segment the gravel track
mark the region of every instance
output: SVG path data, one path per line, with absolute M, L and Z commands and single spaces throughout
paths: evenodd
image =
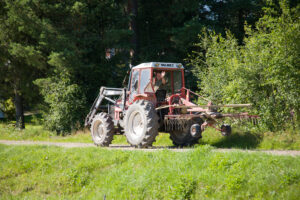
M 81 148 L 92 147 L 96 147 L 94 144 L 90 143 L 80 143 L 64 142 L 66 143 L 61 142 L 57 142 L 37 141 L 24 141 L 4 140 L 0 140 L 0 144 L 11 145 L 38 145 L 55 146 L 69 148 Z M 113 150 L 119 150 L 140 151 L 150 151 L 148 152 L 166 149 L 177 152 L 186 152 L 194 149 L 192 148 L 178 148 L 166 146 L 155 146 L 150 148 L 144 149 L 140 149 L 136 148 L 126 145 L 111 145 L 108 147 L 103 147 L 104 149 Z M 274 155 L 295 156 L 300 156 L 300 151 L 292 150 L 250 150 L 234 149 L 230 149 L 218 148 L 213 150 L 213 151 L 220 152 L 245 152 L 250 153 L 261 152 Z

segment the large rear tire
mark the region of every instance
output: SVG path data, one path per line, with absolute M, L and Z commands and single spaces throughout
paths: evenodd
M 135 147 L 144 148 L 151 146 L 155 139 L 158 134 L 158 117 L 156 113 L 155 108 L 152 102 L 144 100 L 139 100 L 130 105 L 126 113 L 125 120 L 125 133 L 128 143 Z
M 201 125 L 203 122 L 203 120 L 199 118 L 195 119 L 194 119 L 188 122 L 188 125 L 183 129 L 185 130 L 174 130 L 170 131 L 170 138 L 175 146 L 190 146 L 196 144 L 201 137 L 202 139 L 202 135 L 200 133 L 198 136 L 194 137 L 191 135 L 190 130 L 191 126 L 196 123 L 198 123 L 201 127 Z
M 95 145 L 100 146 L 109 146 L 111 143 L 113 139 L 114 131 L 114 124 L 111 118 L 107 113 L 101 112 L 95 116 L 91 125 L 91 134 Z

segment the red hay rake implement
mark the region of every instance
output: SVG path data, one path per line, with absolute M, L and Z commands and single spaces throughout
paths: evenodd
M 177 104 L 162 105 L 162 106 L 156 108 L 157 111 L 168 108 L 170 112 L 175 114 L 169 114 L 164 116 L 164 122 L 166 130 L 170 130 L 175 129 L 184 130 L 188 125 L 190 120 L 194 118 L 200 118 L 205 122 L 201 124 L 201 132 L 208 126 L 215 128 L 217 130 L 221 131 L 223 135 L 231 135 L 231 127 L 228 125 L 221 125 L 221 128 L 217 128 L 216 125 L 226 118 L 229 118 L 233 120 L 244 121 L 249 121 L 255 125 L 258 123 L 259 115 L 251 115 L 247 112 L 241 113 L 228 113 L 224 114 L 218 111 L 219 108 L 240 108 L 251 107 L 251 104 L 233 104 L 219 105 L 215 105 L 209 100 L 197 94 L 186 88 L 181 88 L 186 91 L 186 98 L 181 98 L 177 100 Z M 206 105 L 196 105 L 190 101 L 190 95 L 192 94 L 203 99 L 209 103 Z

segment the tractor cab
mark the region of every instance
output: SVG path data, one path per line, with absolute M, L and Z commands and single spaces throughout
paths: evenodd
M 128 86 L 129 103 L 133 103 L 135 101 L 139 99 L 146 99 L 159 104 L 162 104 L 166 103 L 168 98 L 175 94 L 179 95 L 184 96 L 182 88 L 184 87 L 184 69 L 182 64 L 178 63 L 171 63 L 151 62 L 149 63 L 143 63 L 132 68 L 131 74 Z

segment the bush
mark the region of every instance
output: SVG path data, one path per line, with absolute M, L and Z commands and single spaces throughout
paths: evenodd
M 191 59 L 191 63 L 195 68 L 194 73 L 199 79 L 198 85 L 201 89 L 203 94 L 220 103 L 253 103 L 253 112 L 260 115 L 263 127 L 273 131 L 287 128 L 291 123 L 296 127 L 300 127 L 300 72 L 299 68 L 300 58 L 300 34 L 299 30 L 300 26 L 300 22 L 297 10 L 288 9 L 287 4 L 281 3 L 281 16 L 275 17 L 268 13 L 258 21 L 255 28 L 245 27 L 247 36 L 244 40 L 244 46 L 240 46 L 235 38 L 229 32 L 225 37 L 212 33 L 204 33 L 201 37 L 201 42 L 199 45 L 206 51 L 202 52 L 196 52 Z
M 49 106 L 47 110 L 43 113 L 43 117 L 45 120 L 45 127 L 60 134 L 60 133 L 64 134 L 69 132 L 74 129 L 78 129 L 82 127 L 85 115 L 85 97 L 79 86 L 76 84 L 72 84 L 71 81 L 66 72 L 62 72 L 58 76 L 54 76 L 50 78 L 40 79 L 35 82 L 40 88 L 45 101 Z
M 5 117 L 10 120 L 16 119 L 15 118 L 15 106 L 12 98 L 10 98 L 6 100 L 2 103 L 4 104 L 1 104 L 0 108 L 4 109 L 2 110 L 5 114 Z

